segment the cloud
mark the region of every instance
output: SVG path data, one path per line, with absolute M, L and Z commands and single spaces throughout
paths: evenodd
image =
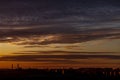
M 86 52 L 76 51 L 72 51 L 58 50 L 55 50 L 51 51 L 23 51 L 15 53 L 12 53 L 17 55 L 20 54 L 18 55 L 22 54 L 25 55 L 29 54 L 36 55 L 34 54 L 41 55 L 57 55 L 55 54 L 60 55 L 82 55 L 80 54 L 85 55 L 95 55 L 96 54 L 100 55 L 111 54 L 115 54 L 113 55 L 118 54 L 120 53 L 118 52 Z
M 84 60 L 89 59 L 89 60 L 98 58 L 96 59 L 106 59 L 115 60 L 119 60 L 120 58 L 120 56 L 116 55 L 19 55 L 17 56 L 6 56 L 0 57 L 0 61 L 24 61 L 29 62 L 30 61 L 35 62 L 33 61 L 37 62 L 35 61 L 39 62 L 54 63 L 65 63 L 69 64 L 74 63 L 81 63 L 80 59 L 81 60 Z
M 120 13 L 120 6 L 118 6 L 119 2 L 113 1 L 94 1 L 96 0 L 90 1 L 82 1 L 74 0 L 66 1 L 62 0 L 54 1 L 56 0 L 48 1 L 49 0 L 36 1 L 32 0 L 30 1 L 26 0 L 28 1 L 17 0 L 19 1 L 14 0 L 10 2 L 8 1 L 1 1 L 1 5 L 0 11 L 2 11 L 0 15 L 0 26 L 5 26 L 3 27 L 12 26 L 29 26 L 34 25 L 57 24 L 59 25 L 64 23 L 71 24 L 69 23 L 74 24 L 76 23 L 80 25 L 88 25 L 95 24 L 112 20 L 115 21 L 115 20 L 119 21 L 120 17 L 119 15 Z
M 72 31 L 68 31 L 67 31 L 67 29 L 63 30 L 62 29 L 64 28 L 58 28 L 58 30 L 56 29 L 44 28 L 46 29 L 42 28 L 44 29 L 40 28 L 42 29 L 24 30 L 13 30 L 7 31 L 5 32 L 1 30 L 0 36 L 1 34 L 0 42 L 6 42 L 13 43 L 19 45 L 44 45 L 48 44 L 61 43 L 77 43 L 84 42 L 92 40 L 105 39 L 111 39 L 111 37 L 117 37 L 114 39 L 119 39 L 120 34 L 119 32 L 120 30 L 118 29 L 112 29 L 114 28 L 108 29 L 96 29 L 81 31 L 77 32 L 77 31 L 75 32 L 72 28 Z M 68 27 L 68 30 L 70 29 Z
M 10 61 L 33 62 L 54 63 L 72 64 L 77 63 L 77 64 L 84 63 L 116 63 L 120 64 L 120 59 L 119 50 L 117 50 L 117 46 L 116 45 L 118 42 L 113 41 L 112 44 L 110 43 L 106 43 L 105 45 L 101 44 L 100 45 L 98 44 L 98 40 L 102 40 L 109 39 L 109 40 L 116 39 L 120 39 L 120 2 L 116 0 L 62 0 L 11 0 L 1 0 L 0 3 L 0 43 L 9 43 L 13 44 L 18 46 L 18 48 L 16 49 L 16 53 L 12 50 L 14 53 L 6 53 L 11 55 L 9 55 L 4 56 L 4 55 L 0 57 L 0 61 Z M 81 52 L 82 51 L 89 51 L 91 46 L 99 46 L 95 49 L 90 49 L 94 51 L 102 50 L 106 50 L 108 49 L 103 49 L 104 47 L 109 49 L 113 48 L 108 44 L 116 46 L 114 51 L 116 51 L 116 52 Z M 90 42 L 90 44 L 85 43 L 85 44 L 82 42 L 92 41 L 97 40 L 94 45 L 94 42 Z M 23 47 L 19 49 L 19 45 Z M 72 45 L 77 42 L 77 45 Z M 17 50 L 21 50 L 21 52 L 17 51 Z M 79 49 L 83 48 L 83 50 Z M 40 51 L 43 50 L 45 51 Z
M 10 2 L 8 0 L 6 1 L 1 1 L 0 6 L 0 12 L 1 10 L 0 17 L 0 41 L 1 43 L 5 42 L 12 43 L 19 45 L 38 45 L 60 43 L 79 43 L 87 41 L 101 39 L 105 38 L 112 39 L 119 39 L 120 33 L 120 7 L 118 2 L 114 1 L 94 1 L 96 0 L 88 1 L 81 0 L 83 1 L 73 0 L 67 1 L 62 0 L 56 1 L 55 0 L 51 1 L 46 0 L 44 1 L 32 1 L 34 0 L 28 1 L 23 1 L 17 0 L 19 1 L 14 0 Z

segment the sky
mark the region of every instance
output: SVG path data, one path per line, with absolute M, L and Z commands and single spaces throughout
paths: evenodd
M 76 67 L 74 66 L 81 67 L 120 67 L 120 4 L 119 0 L 1 0 L 0 3 L 0 68 L 10 68 L 13 63 L 16 68 L 16 64 L 20 64 L 23 68 L 35 67 L 33 68 L 50 67 Z

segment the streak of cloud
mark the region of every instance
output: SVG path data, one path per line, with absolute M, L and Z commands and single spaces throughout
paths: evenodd
M 106 59 L 115 60 L 119 61 L 120 57 L 120 56 L 114 55 L 19 55 L 17 56 L 6 56 L 0 57 L 0 61 L 24 61 L 29 62 L 30 61 L 35 62 L 33 61 L 37 62 L 41 62 L 52 63 L 64 63 L 70 64 L 73 63 L 71 64 L 76 63 L 78 64 L 82 62 L 80 61 L 83 60 L 89 59 L 87 60 L 94 59 L 103 59 L 101 60 Z M 118 61 L 117 63 L 119 63 Z

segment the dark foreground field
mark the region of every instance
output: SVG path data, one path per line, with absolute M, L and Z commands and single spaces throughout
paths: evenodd
M 1 69 L 0 72 L 0 80 L 120 80 L 120 69 L 104 68 L 81 68 L 79 69 Z

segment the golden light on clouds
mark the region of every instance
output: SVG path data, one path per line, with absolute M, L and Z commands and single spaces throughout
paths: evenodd
M 20 47 L 16 45 L 14 45 L 10 43 L 0 43 L 0 56 L 6 55 L 10 55 L 14 52 L 18 52 L 20 49 Z

